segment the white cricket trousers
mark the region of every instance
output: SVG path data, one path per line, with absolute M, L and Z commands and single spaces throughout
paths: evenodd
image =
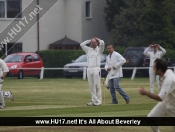
M 5 105 L 3 94 L 2 88 L 2 84 L 0 84 L 0 107 L 4 107 Z
M 175 117 L 175 109 L 172 105 L 172 108 L 167 109 L 167 108 L 164 102 L 159 102 L 151 111 L 148 115 L 148 117 L 163 117 L 167 116 L 171 117 Z M 151 128 L 153 131 L 154 132 L 160 132 L 158 128 L 158 126 L 151 126 Z M 173 127 L 175 131 L 175 126 L 173 126 Z
M 150 88 L 150 92 L 153 93 L 154 93 L 154 82 L 156 77 L 156 80 L 159 91 L 160 93 L 160 87 L 159 80 L 159 76 L 157 75 L 155 75 L 155 73 L 152 66 L 151 68 L 150 66 L 149 70 L 149 74 Z
M 91 101 L 96 105 L 101 105 L 102 101 L 101 88 L 100 80 L 101 78 L 101 72 L 100 67 L 95 67 L 91 68 L 87 68 L 87 74 L 89 87 L 91 95 Z

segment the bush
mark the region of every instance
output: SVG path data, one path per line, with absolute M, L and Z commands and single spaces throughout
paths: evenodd
M 80 56 L 84 54 L 85 54 L 83 50 L 45 50 L 41 51 L 37 51 L 36 53 L 40 55 L 43 60 L 44 64 L 44 67 L 47 68 L 63 68 L 65 64 L 70 63 L 71 63 L 72 60 L 74 60 Z M 63 71 L 64 70 L 45 70 L 44 73 L 44 77 L 47 78 L 63 77 L 64 76 Z M 123 54 L 125 50 L 125 48 L 121 47 L 117 47 L 116 50 L 118 52 L 121 54 Z M 108 54 L 107 49 L 106 51 L 106 47 L 104 53 L 104 54 Z
M 63 68 L 65 64 L 70 63 L 72 59 L 73 60 L 77 58 L 81 55 L 85 53 L 81 50 L 44 50 L 42 51 L 37 51 L 36 53 L 40 55 L 43 60 L 44 64 L 44 67 L 47 68 Z M 58 77 L 63 77 L 63 70 L 45 70 L 44 73 L 44 77 L 51 77 L 49 78 Z
M 36 53 L 40 55 L 44 62 L 44 67 L 47 68 L 63 68 L 65 64 L 70 63 L 71 63 L 72 60 L 74 60 L 80 56 L 84 54 L 85 54 L 83 50 L 44 50 L 42 51 L 37 51 Z M 44 73 L 44 77 L 48 78 L 59 77 L 63 77 L 63 70 L 45 70 Z M 172 62 L 175 62 L 175 51 L 170 49 L 166 49 L 166 56 L 165 54 L 164 58 L 170 58 Z M 115 50 L 116 51 L 120 53 L 122 55 L 125 53 L 123 52 L 127 49 L 124 47 L 116 47 Z M 105 49 L 104 54 L 108 54 L 108 52 L 106 48 Z

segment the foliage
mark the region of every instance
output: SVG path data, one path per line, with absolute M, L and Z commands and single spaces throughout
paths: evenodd
M 171 62 L 171 64 L 175 66 L 175 53 L 174 55 L 175 51 L 175 50 L 170 49 L 166 49 L 166 53 L 164 57 L 166 60 Z
M 134 0 L 130 1 L 126 0 L 121 0 L 117 1 L 113 0 L 106 0 L 107 6 L 104 11 L 106 15 L 105 16 L 106 26 L 108 30 L 110 33 L 110 42 L 117 46 L 130 47 L 130 46 L 135 47 L 147 46 L 152 43 L 159 43 L 162 47 L 167 48 L 171 48 L 175 49 L 175 2 L 172 0 Z
M 175 43 L 174 45 L 175 39 L 175 26 L 173 23 L 173 18 L 174 16 L 173 11 L 174 9 L 170 6 L 175 6 L 174 3 L 171 2 L 171 0 L 150 0 L 148 5 L 146 6 L 149 8 L 145 8 L 144 12 L 143 13 L 145 17 L 143 18 L 142 23 L 142 30 L 144 31 L 144 35 L 150 43 L 157 43 L 161 44 L 164 48 L 175 48 Z
M 63 68 L 65 64 L 70 63 L 71 63 L 71 61 L 75 59 L 81 55 L 85 53 L 81 50 L 44 50 L 42 51 L 38 51 L 36 52 L 40 55 L 44 62 L 44 67 L 47 68 Z M 45 70 L 44 77 L 63 77 L 63 71 L 61 70 L 54 71 L 50 70 Z
M 121 9 L 120 8 L 124 6 L 124 4 L 123 0 L 106 0 L 107 7 L 104 8 L 104 12 L 106 13 L 105 18 L 106 26 L 108 31 L 111 31 L 114 27 L 115 29 L 115 26 L 113 22 L 114 18 L 116 14 L 119 14 Z
M 36 53 L 38 53 L 40 55 L 44 62 L 44 67 L 47 68 L 63 68 L 65 64 L 67 64 L 73 62 L 71 61 L 76 59 L 80 56 L 84 54 L 85 54 L 83 50 L 45 50 L 41 51 L 37 51 Z M 63 77 L 64 75 L 63 76 L 63 71 L 61 70 L 45 70 L 44 75 L 44 77 Z M 125 50 L 125 48 L 121 47 L 115 47 L 115 50 L 121 54 L 123 54 Z M 108 54 L 107 50 L 105 48 L 104 54 Z
M 124 46 L 133 46 L 134 43 L 134 46 L 142 46 L 140 45 L 143 39 L 142 34 L 143 36 L 143 32 L 140 27 L 140 20 L 143 16 L 142 12 L 145 7 L 145 0 L 139 1 L 141 0 L 134 0 L 130 1 L 126 0 L 122 0 L 125 2 L 126 6 L 122 7 L 121 10 L 120 14 L 116 14 L 114 18 L 114 20 L 115 28 L 112 30 L 111 35 L 111 43 L 114 43 L 115 45 Z
M 44 62 L 44 67 L 47 68 L 63 68 L 65 64 L 70 63 L 71 63 L 72 60 L 74 60 L 80 56 L 84 54 L 85 53 L 81 50 L 44 50 L 42 51 L 38 51 L 36 52 L 40 55 Z M 63 70 L 45 70 L 44 72 L 44 76 L 45 78 L 52 77 L 52 78 L 59 77 L 64 77 Z M 165 56 L 163 56 L 167 59 L 171 59 L 172 62 L 175 62 L 175 57 L 174 50 L 170 49 L 166 49 L 167 51 Z M 117 46 L 115 46 L 114 49 L 122 55 L 123 55 L 127 47 Z M 108 54 L 108 52 L 106 48 L 105 49 L 104 54 Z

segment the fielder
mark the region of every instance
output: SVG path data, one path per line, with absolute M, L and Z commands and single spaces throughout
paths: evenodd
M 101 74 L 100 64 L 101 62 L 101 54 L 103 53 L 105 45 L 103 40 L 101 40 L 98 38 L 92 38 L 91 40 L 87 40 L 80 44 L 80 45 L 83 50 L 87 55 L 87 61 L 88 65 L 87 72 L 88 81 L 91 94 L 91 102 L 86 104 L 89 106 L 100 106 L 102 103 L 101 86 L 100 82 Z M 85 46 L 90 43 L 91 43 L 91 47 Z M 99 47 L 97 46 L 99 43 Z
M 1 76 L 0 81 L 0 108 L 4 108 L 5 104 L 4 100 L 4 96 L 6 98 L 11 98 L 9 99 L 14 100 L 14 98 L 11 92 L 9 91 L 3 91 L 2 88 L 2 84 L 4 80 L 4 77 L 8 74 L 6 73 L 10 71 L 9 70 L 5 62 L 1 59 L 0 60 L 0 78 Z
M 130 100 L 129 96 L 128 96 L 120 86 L 119 83 L 120 83 L 120 79 L 123 77 L 122 66 L 126 61 L 124 57 L 117 52 L 114 51 L 114 49 L 113 45 L 109 45 L 108 44 L 107 49 L 109 53 L 109 54 L 106 59 L 106 61 L 105 68 L 108 73 L 107 77 L 109 82 L 109 88 L 112 98 L 112 104 L 118 104 L 118 101 L 116 97 L 116 91 L 118 91 L 122 97 L 123 97 L 126 102 L 126 104 L 129 104 Z
M 159 58 L 159 59 L 162 58 L 163 54 L 164 56 L 166 52 L 167 51 L 158 44 L 153 44 L 153 45 L 151 44 L 143 53 L 144 55 L 150 58 L 150 62 L 149 73 L 150 89 L 150 92 L 153 93 L 154 93 L 154 81 L 156 76 L 156 80 L 158 87 L 158 88 L 160 92 L 159 77 L 158 75 L 155 75 L 155 73 L 153 69 L 154 61 Z M 153 49 L 153 51 L 149 51 L 152 49 Z M 158 51 L 159 48 L 161 51 Z
M 156 59 L 154 63 L 154 68 L 155 74 L 160 76 L 161 77 L 160 84 L 161 89 L 158 95 L 148 92 L 142 87 L 139 91 L 141 95 L 145 95 L 155 100 L 159 101 L 159 102 L 151 111 L 148 115 L 148 117 L 161 117 L 166 116 L 175 117 L 175 82 L 175 75 L 172 70 L 168 70 L 167 68 L 167 64 L 165 60 L 161 59 Z M 153 132 L 160 132 L 158 128 L 158 126 L 151 126 Z M 174 128 L 175 131 L 175 126 L 173 126 Z

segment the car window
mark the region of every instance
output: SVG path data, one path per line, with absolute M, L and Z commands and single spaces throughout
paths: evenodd
M 101 62 L 105 62 L 106 60 L 107 55 L 101 55 Z
M 33 61 L 40 61 L 40 58 L 36 55 L 31 56 L 33 57 Z
M 83 55 L 81 56 L 75 60 L 75 63 L 82 62 L 87 62 L 87 55 Z M 102 54 L 104 55 L 101 55 L 101 62 L 105 62 L 106 60 L 106 55 Z
M 87 56 L 85 55 L 83 55 L 81 56 L 75 60 L 75 63 L 82 62 L 87 62 Z
M 23 57 L 23 55 L 9 55 L 3 60 L 6 62 L 21 62 Z
M 32 58 L 29 54 L 28 56 L 26 56 L 24 61 L 29 60 L 29 62 L 32 62 Z

